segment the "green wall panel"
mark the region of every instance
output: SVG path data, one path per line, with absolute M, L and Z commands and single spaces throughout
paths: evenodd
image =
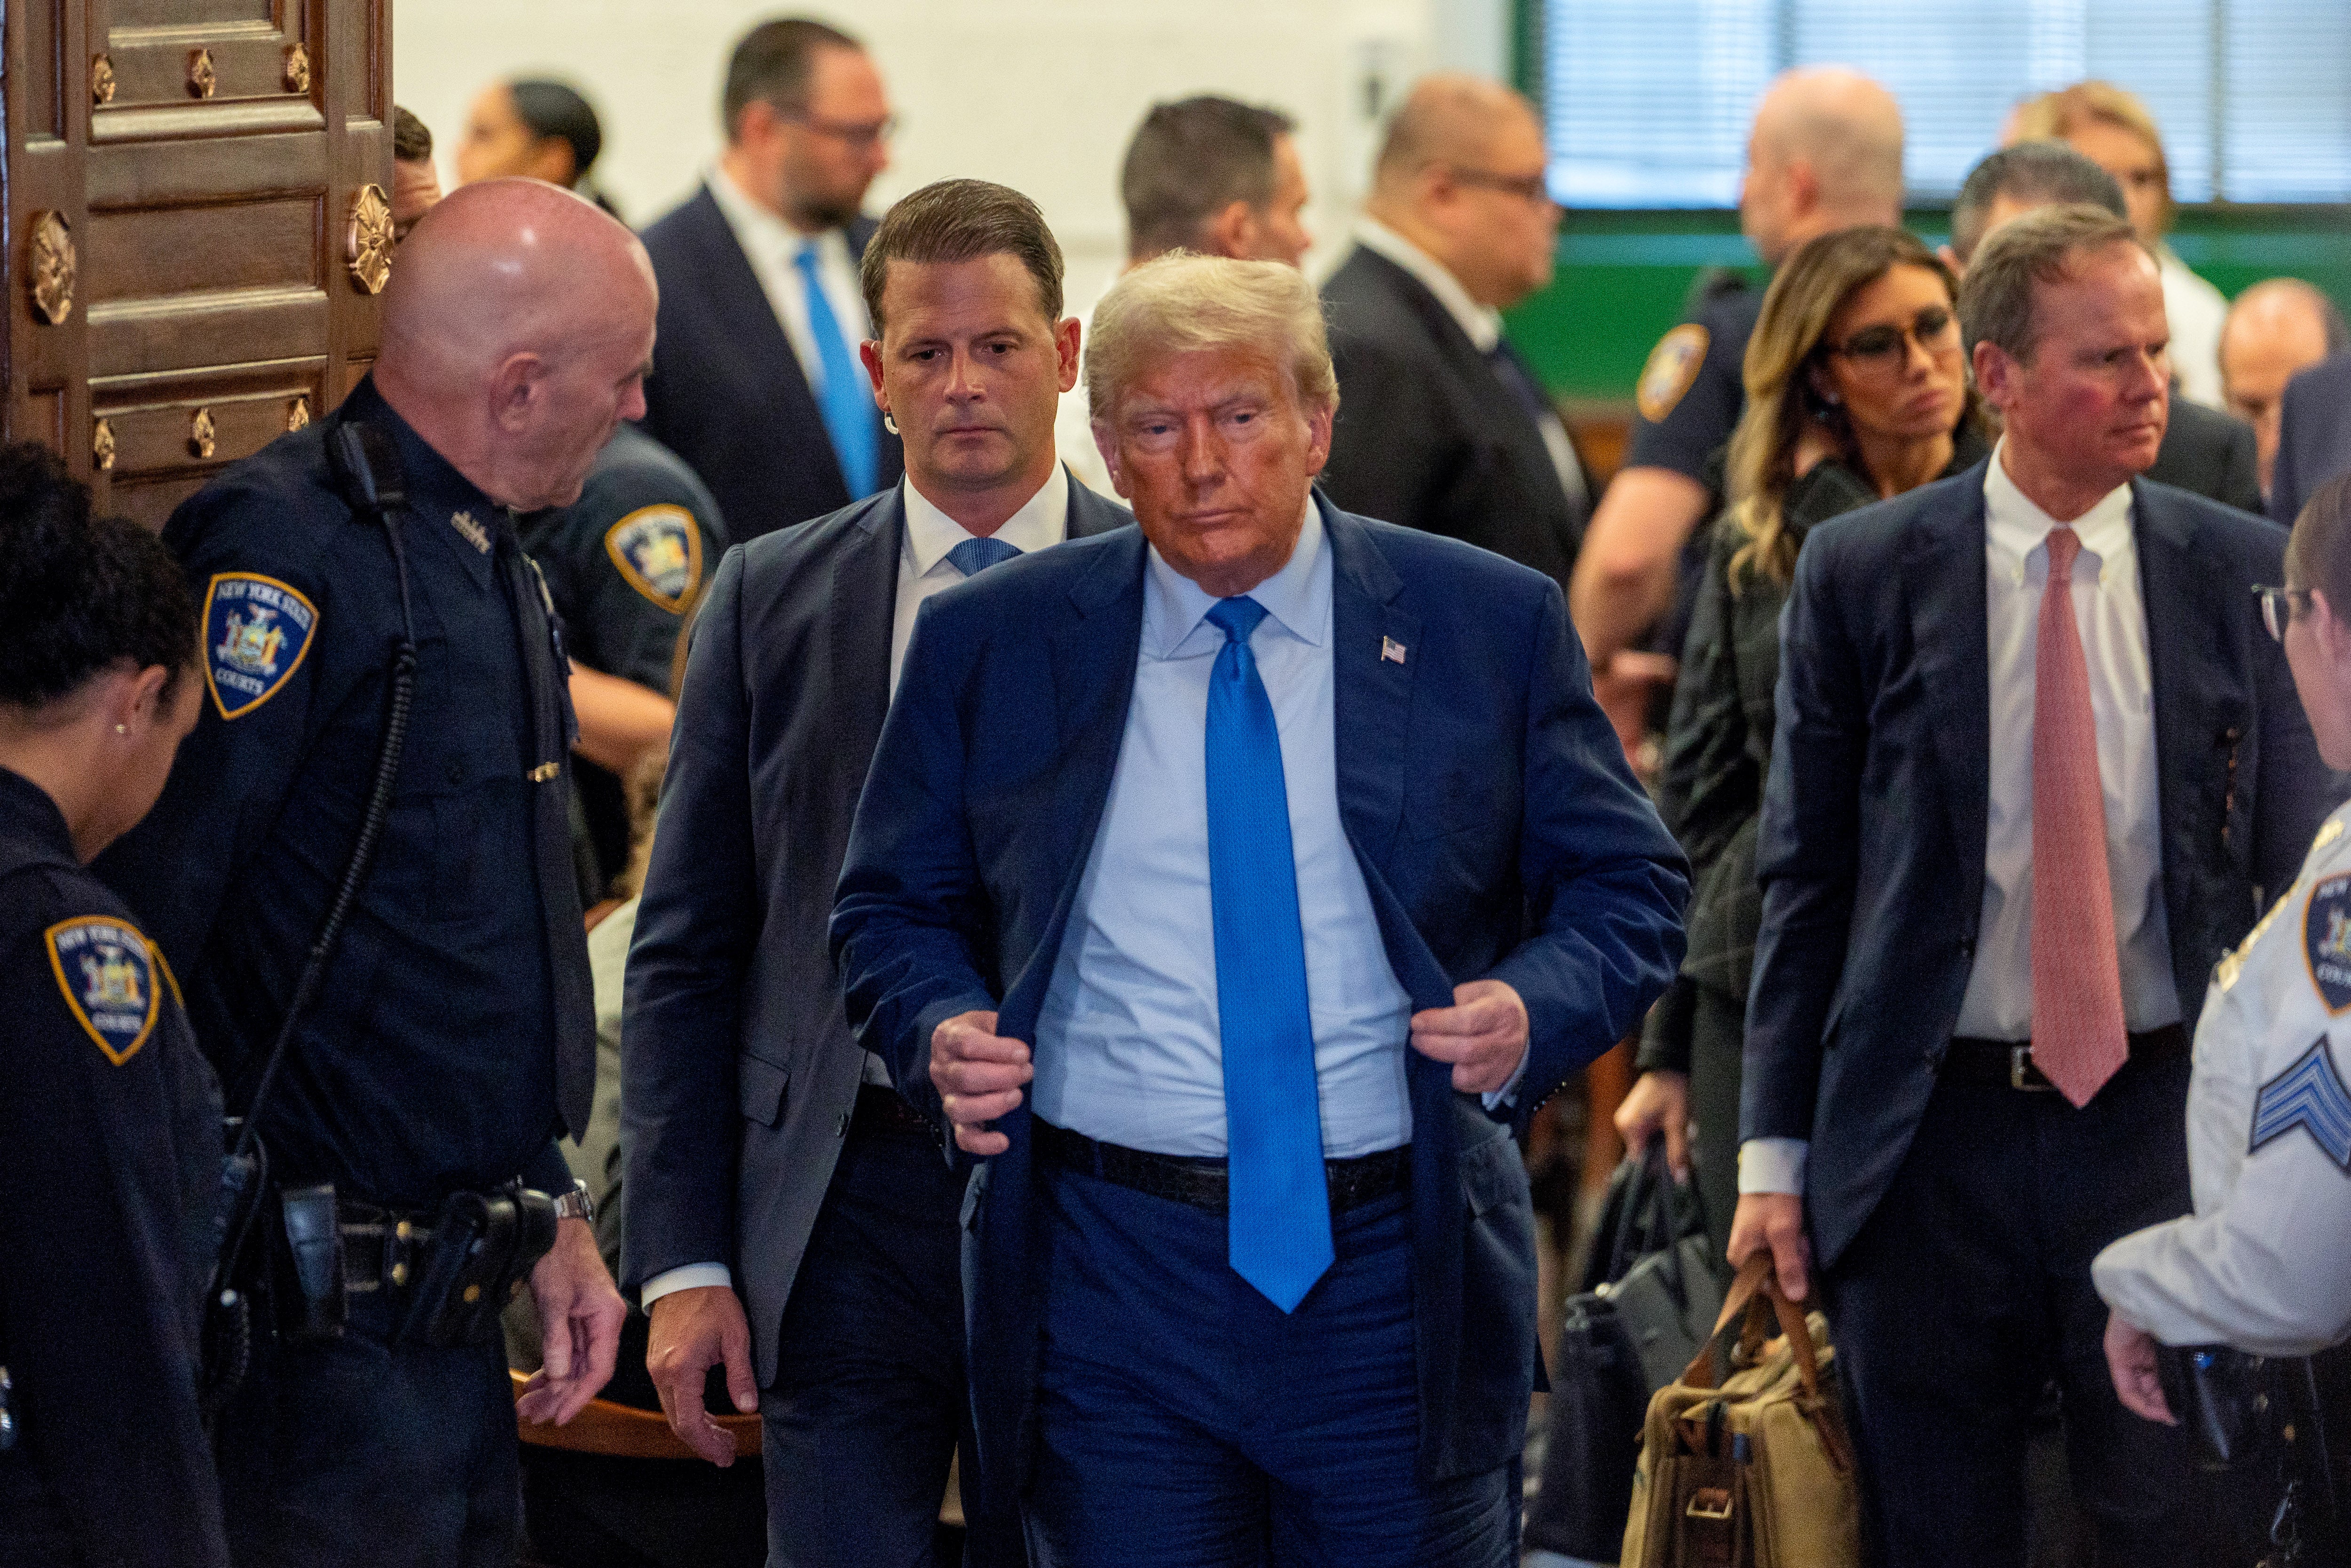
M 1692 282 L 1702 267 L 1726 267 L 1746 270 L 1760 287 L 1765 274 L 1738 229 L 1736 213 L 1579 211 L 1566 214 L 1560 235 L 1558 269 L 1552 286 L 1509 312 L 1510 333 L 1557 395 L 1578 400 L 1628 400 L 1648 350 L 1680 316 Z M 2172 242 L 2183 259 L 2231 297 L 2265 277 L 2297 276 L 2317 284 L 2351 312 L 2351 208 L 2270 208 L 2213 206 L 2182 212 Z M 1909 226 L 1936 244 L 1945 238 L 1948 214 L 1939 208 L 1909 213 Z

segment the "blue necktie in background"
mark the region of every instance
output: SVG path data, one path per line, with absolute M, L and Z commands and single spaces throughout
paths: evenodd
M 1228 1150 L 1228 1259 L 1234 1270 L 1286 1313 L 1295 1308 L 1334 1260 L 1322 1141 L 1302 934 L 1284 774 L 1275 715 L 1249 647 L 1249 637 L 1268 612 L 1240 596 L 1220 600 L 1206 616 L 1228 637 L 1211 673 L 1205 724 L 1209 865 Z
M 802 245 L 793 262 L 803 283 L 810 329 L 817 345 L 823 383 L 819 394 L 820 414 L 852 500 L 868 496 L 877 488 L 878 435 L 875 412 L 866 377 L 820 283 L 815 245 Z
M 975 537 L 965 539 L 951 549 L 947 555 L 949 560 L 967 578 L 1023 553 L 1016 547 L 994 537 Z

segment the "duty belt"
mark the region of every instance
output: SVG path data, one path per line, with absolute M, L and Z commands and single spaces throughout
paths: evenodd
M 1040 1156 L 1064 1167 L 1078 1170 L 1126 1187 L 1218 1214 L 1228 1210 L 1228 1171 L 1225 1158 L 1161 1155 L 1105 1143 L 1032 1118 L 1032 1142 Z M 1409 1145 L 1357 1157 L 1324 1160 L 1331 1210 L 1334 1215 L 1403 1190 L 1408 1181 Z

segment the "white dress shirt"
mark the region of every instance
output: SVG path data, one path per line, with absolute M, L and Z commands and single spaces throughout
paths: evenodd
M 894 693 L 916 614 L 922 601 L 965 579 L 947 555 L 956 546 L 974 536 L 920 493 L 910 478 L 901 482 L 905 524 L 898 570 L 891 650 L 891 690 Z M 1068 480 L 1058 463 L 1045 486 L 991 536 L 1027 552 L 1061 543 L 1067 536 Z M 720 1262 L 683 1265 L 649 1279 L 640 1291 L 642 1306 L 648 1312 L 659 1297 L 692 1287 L 732 1285 L 731 1270 Z M 885 1066 L 872 1052 L 863 1052 L 862 1082 L 886 1087 L 892 1084 Z
M 1134 685 L 1108 798 L 1038 1021 L 1032 1107 L 1043 1120 L 1107 1142 L 1176 1156 L 1224 1156 L 1227 1134 L 1208 854 L 1205 730 L 1211 671 L 1228 639 L 1206 616 L 1217 601 L 1171 567 L 1150 549 Z M 1309 500 L 1303 528 L 1286 566 L 1247 595 L 1267 611 L 1249 644 L 1277 722 L 1294 860 L 1323 1150 L 1327 1158 L 1356 1157 L 1409 1142 L 1412 1122 L 1405 1067 L 1411 1003 L 1390 966 L 1360 866 L 1345 836 L 1337 799 L 1331 551 L 1318 508 Z
M 2151 666 L 2127 485 L 2116 489 L 2070 525 L 2083 542 L 2068 584 L 2087 668 L 2102 787 L 2109 877 L 2126 1027 L 2136 1033 L 2181 1020 L 2161 886 L 2160 824 Z M 2049 567 L 2046 536 L 2058 524 L 2019 489 L 2006 472 L 2004 443 L 1986 474 L 1987 646 L 1990 680 L 1985 881 L 1973 962 L 1955 1030 L 1958 1036 L 2022 1042 L 2032 1032 L 2032 745 L 2039 618 Z M 1759 1138 L 1741 1146 L 1740 1191 L 1801 1192 L 1805 1140 Z
M 1481 355 L 1491 355 L 1502 340 L 1502 319 L 1499 310 L 1477 303 L 1446 266 L 1399 233 L 1372 218 L 1359 219 L 1356 238 L 1364 247 L 1398 266 L 1428 288 Z M 1588 498 L 1589 486 L 1562 423 L 1547 406 L 1536 423 L 1565 494 L 1578 503 Z
M 759 283 L 813 393 L 820 393 L 825 382 L 822 358 L 811 329 L 804 280 L 796 262 L 800 250 L 814 246 L 819 279 L 837 321 L 851 339 L 847 349 L 854 361 L 857 342 L 871 335 L 855 258 L 852 256 L 844 229 L 836 228 L 810 236 L 745 194 L 723 168 L 713 168 L 705 182 Z

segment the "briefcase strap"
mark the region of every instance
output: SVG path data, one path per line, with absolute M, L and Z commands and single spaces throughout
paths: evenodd
M 1839 1423 L 1829 1410 L 1821 1385 L 1817 1349 L 1802 1310 L 1786 1297 L 1779 1286 L 1769 1250 L 1758 1250 L 1742 1264 L 1726 1297 L 1713 1330 L 1678 1380 L 1692 1388 L 1710 1389 L 1716 1386 L 1716 1354 L 1725 1334 L 1735 1329 L 1750 1358 L 1761 1345 L 1772 1319 L 1790 1346 L 1803 1391 L 1803 1408 L 1839 1469 L 1850 1471 L 1853 1458 Z

